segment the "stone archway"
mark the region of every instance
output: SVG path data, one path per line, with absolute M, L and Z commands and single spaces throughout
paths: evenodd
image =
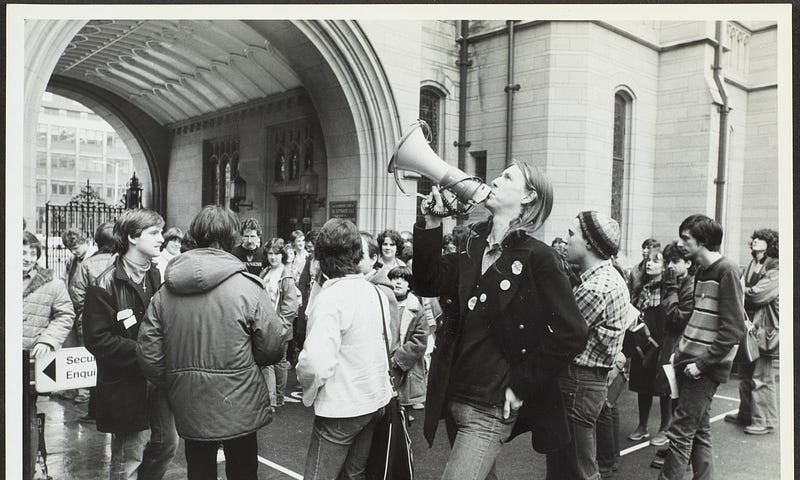
M 359 200 L 358 217 L 361 228 L 373 231 L 395 224 L 396 187 L 384 170 L 392 148 L 400 134 L 399 115 L 390 85 L 377 54 L 357 22 L 342 20 L 254 20 L 245 22 L 281 51 L 302 80 L 319 114 L 329 161 L 328 192 L 339 192 L 339 199 L 335 195 L 328 200 Z M 25 158 L 34 159 L 36 122 L 41 97 L 62 53 L 87 21 L 28 20 L 26 25 L 25 132 Z M 65 79 L 55 79 L 53 89 L 62 87 L 86 101 L 102 106 L 112 113 L 119 109 L 119 102 L 107 102 L 107 91 L 88 83 L 80 90 L 70 78 L 70 85 L 64 85 Z M 169 161 L 168 156 L 157 161 L 148 159 L 155 194 L 153 207 L 163 210 L 166 206 L 166 174 Z M 26 185 L 33 185 L 33 161 L 26 163 Z M 123 121 L 128 131 L 135 132 L 130 123 Z M 148 148 L 143 145 L 142 153 L 147 160 Z
M 307 21 L 268 21 L 244 21 L 251 27 L 263 35 L 275 48 L 281 52 L 301 79 L 314 104 L 325 139 L 328 162 L 328 183 L 329 201 L 358 199 L 359 228 L 369 231 L 378 231 L 395 223 L 396 186 L 386 171 L 386 165 L 391 154 L 391 149 L 400 135 L 399 114 L 390 86 L 377 55 L 356 21 L 335 20 Z M 340 192 L 339 196 L 330 196 L 330 192 Z
M 143 206 L 166 214 L 166 190 L 163 183 L 166 176 L 169 138 L 167 130 L 135 106 L 111 93 L 100 89 L 92 85 L 69 78 L 53 75 L 46 90 L 81 103 L 92 110 L 110 125 L 120 136 L 131 155 L 134 166 L 146 194 L 143 200 Z

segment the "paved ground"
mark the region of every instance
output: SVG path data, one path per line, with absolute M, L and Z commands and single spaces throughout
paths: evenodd
M 76 419 L 85 413 L 85 406 L 77 406 L 69 402 L 42 397 L 38 408 L 47 415 L 46 436 L 49 474 L 54 480 L 106 478 L 110 452 L 110 435 L 98 433 L 93 425 L 82 425 Z M 734 380 L 719 389 L 712 406 L 712 416 L 717 419 L 712 425 L 715 451 L 716 479 L 741 480 L 757 478 L 779 479 L 779 432 L 757 438 L 744 434 L 740 427 L 722 421 L 721 416 L 738 408 L 738 381 Z M 274 417 L 274 421 L 259 432 L 259 451 L 262 464 L 259 471 L 259 480 L 301 479 L 308 444 L 313 413 L 298 403 L 287 403 Z M 544 478 L 545 459 L 530 448 L 530 435 L 523 435 L 508 444 L 501 453 L 498 465 L 499 478 L 510 480 Z M 417 479 L 424 480 L 439 478 L 447 459 L 449 448 L 442 426 L 433 447 L 429 449 L 422 436 L 422 422 L 425 411 L 416 411 L 417 421 L 413 422 L 411 428 L 416 464 Z M 615 478 L 622 480 L 655 479 L 658 471 L 648 467 L 656 450 L 645 442 L 639 444 L 623 440 L 623 455 Z M 637 422 L 636 398 L 633 393 L 625 392 L 620 399 L 621 427 L 623 439 L 633 430 Z M 185 460 L 182 443 L 168 472 L 167 480 L 185 479 Z M 651 434 L 655 433 L 658 421 L 657 399 L 651 413 Z M 219 477 L 224 478 L 224 463 L 219 463 Z

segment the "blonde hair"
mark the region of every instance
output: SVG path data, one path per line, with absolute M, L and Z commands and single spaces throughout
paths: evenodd
M 523 176 L 527 190 L 536 192 L 536 199 L 521 206 L 520 216 L 510 222 L 508 233 L 517 230 L 523 230 L 527 233 L 531 234 L 540 228 L 548 218 L 552 210 L 553 202 L 553 190 L 551 181 L 540 168 L 527 161 L 514 159 L 511 164 L 517 166 L 523 172 Z

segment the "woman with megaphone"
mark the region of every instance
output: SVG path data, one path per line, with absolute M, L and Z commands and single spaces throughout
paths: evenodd
M 553 202 L 552 184 L 540 169 L 526 161 L 515 161 L 493 181 L 485 204 L 491 215 L 488 220 L 471 226 L 469 236 L 459 252 L 442 256 L 442 218 L 432 212 L 446 212 L 441 193 L 435 188 L 422 203 L 425 224 L 414 226 L 414 279 L 418 294 L 425 297 L 446 296 L 450 303 L 443 306 L 446 317 L 438 335 L 431 363 L 426 406 L 425 437 L 432 446 L 439 419 L 444 418 L 452 450 L 441 479 L 496 479 L 495 462 L 502 445 L 518 434 L 531 430 L 533 449 L 542 453 L 556 451 L 567 445 L 570 437 L 565 410 L 556 376 L 586 344 L 587 329 L 556 251 L 532 236 L 549 217 Z

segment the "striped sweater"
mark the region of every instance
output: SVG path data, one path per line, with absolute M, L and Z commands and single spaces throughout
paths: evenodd
M 694 301 L 694 308 L 688 323 L 679 341 L 674 363 L 677 371 L 682 372 L 686 364 L 694 362 L 702 374 L 720 383 L 727 382 L 738 346 L 745 332 L 745 314 L 743 306 L 743 293 L 738 266 L 724 256 L 712 264 L 698 271 L 695 278 Z

